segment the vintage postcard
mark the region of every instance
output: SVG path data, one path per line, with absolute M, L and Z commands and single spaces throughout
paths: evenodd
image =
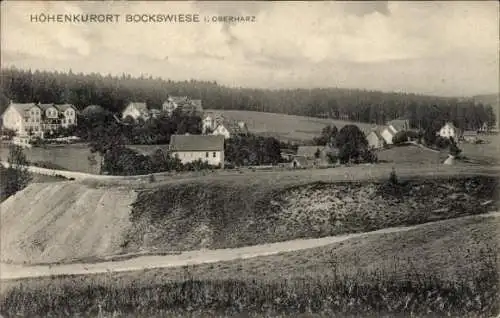
M 499 2 L 493 1 L 95 1 L 2 1 L 1 6 L 0 163 L 0 317 L 500 317 L 500 197 Z

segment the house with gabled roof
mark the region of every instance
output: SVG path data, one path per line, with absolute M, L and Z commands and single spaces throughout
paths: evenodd
M 452 138 L 456 140 L 460 138 L 461 134 L 461 131 L 452 123 L 454 122 L 449 121 L 444 124 L 442 128 L 438 131 L 438 135 L 444 138 L 448 138 L 448 139 Z
M 11 102 L 2 115 L 3 128 L 15 131 L 18 136 L 25 136 L 32 134 L 36 136 L 43 137 L 43 124 L 42 119 L 43 109 L 38 105 L 34 103 L 15 103 Z
M 36 136 L 42 138 L 44 137 L 44 132 L 55 131 L 61 127 L 67 127 L 77 125 L 77 110 L 72 104 L 58 104 L 12 103 L 12 101 L 2 115 L 4 128 L 15 130 L 19 136 Z
M 126 107 L 122 113 L 122 119 L 129 117 L 134 118 L 132 119 L 136 120 L 140 118 L 144 119 L 148 119 L 150 116 L 149 110 L 145 102 L 130 102 Z
M 224 167 L 224 137 L 220 135 L 172 135 L 170 139 L 169 151 L 171 155 L 180 159 L 183 164 L 199 160 L 206 161 L 209 165 Z
M 168 114 L 169 116 L 178 108 L 189 102 L 189 98 L 186 96 L 168 96 L 167 100 L 163 103 L 162 108 L 162 110 Z
M 386 125 L 388 126 L 382 126 L 380 129 L 380 134 L 384 141 L 387 145 L 392 145 L 393 143 L 393 137 L 399 132 L 395 127 L 391 125 Z
M 328 146 L 299 146 L 297 150 L 296 157 L 300 158 L 304 158 L 309 161 L 311 165 L 319 165 L 330 164 L 330 156 L 336 157 L 338 156 L 339 150 L 336 148 L 326 145 Z
M 373 149 L 379 149 L 383 148 L 386 142 L 384 138 L 381 133 L 382 133 L 381 128 L 376 128 L 378 129 L 374 129 L 367 134 L 366 137 L 368 144 L 369 147 Z
M 228 120 L 224 118 L 221 122 L 217 124 L 216 128 L 213 130 L 212 135 L 222 135 L 226 139 L 236 136 L 241 136 L 248 135 L 249 131 L 247 126 L 245 122 L 241 121 L 236 121 Z

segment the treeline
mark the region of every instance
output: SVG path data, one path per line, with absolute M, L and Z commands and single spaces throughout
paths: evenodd
M 81 109 L 92 104 L 99 105 L 114 113 L 121 112 L 128 101 L 143 101 L 153 108 L 159 108 L 168 95 L 183 95 L 203 100 L 203 108 L 259 111 L 347 120 L 379 124 L 402 116 L 409 117 L 412 127 L 425 129 L 435 121 L 451 120 L 459 127 L 465 129 L 478 129 L 485 122 L 494 125 L 496 121 L 492 106 L 474 102 L 472 99 L 465 100 L 399 93 L 387 93 L 376 91 L 331 88 L 317 89 L 286 89 L 278 90 L 231 88 L 219 85 L 215 82 L 190 80 L 178 82 L 150 77 L 133 77 L 129 75 L 115 76 L 92 73 L 87 75 L 81 74 L 23 70 L 10 68 L 2 70 L 0 109 L 3 113 L 9 99 L 17 102 L 70 103 Z

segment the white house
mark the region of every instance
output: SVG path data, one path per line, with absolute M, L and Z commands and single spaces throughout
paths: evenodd
M 212 133 L 214 135 L 220 135 L 224 136 L 225 139 L 228 139 L 234 136 L 241 135 L 245 135 L 249 132 L 245 122 L 239 121 L 240 122 L 224 120 L 216 126 Z
M 15 130 L 19 136 L 25 136 L 29 135 L 36 136 L 43 138 L 45 132 L 54 131 L 62 127 L 68 127 L 73 125 L 77 125 L 77 110 L 73 105 L 67 104 L 60 105 L 52 104 L 43 104 L 27 103 L 25 104 L 11 103 L 7 108 L 2 115 L 4 128 Z
M 60 105 L 55 105 L 56 107 L 63 116 L 62 117 L 61 123 L 62 127 L 68 127 L 72 125 L 77 125 L 77 111 L 75 107 L 73 105 L 69 104 L 64 104 Z
M 176 109 L 180 107 L 184 104 L 189 102 L 189 98 L 186 96 L 169 96 L 162 106 L 162 110 L 168 114 L 169 115 L 171 115 L 174 111 Z
M 122 119 L 125 119 L 126 117 L 130 117 L 137 121 L 138 118 L 142 118 L 145 119 L 149 118 L 149 111 L 147 107 L 146 103 L 140 102 L 130 102 L 122 113 Z
M 41 136 L 43 135 L 42 118 L 42 110 L 39 106 L 34 103 L 23 103 L 25 104 L 13 103 L 11 102 L 7 108 L 2 115 L 3 125 L 5 128 L 10 129 L 16 131 L 17 135 L 22 136 L 27 136 L 29 131 L 35 135 Z
M 380 134 L 386 144 L 391 145 L 393 144 L 393 138 L 398 132 L 398 130 L 391 125 L 390 125 L 383 127 Z
M 372 130 L 367 136 L 366 138 L 368 142 L 368 146 L 373 149 L 379 149 L 384 147 L 385 141 L 384 137 L 382 136 L 380 132 L 376 130 Z
M 439 130 L 438 135 L 444 138 L 452 138 L 456 139 L 459 137 L 460 133 L 458 128 L 451 122 L 448 122 Z
M 211 165 L 224 167 L 224 137 L 217 135 L 171 135 L 169 150 L 172 156 L 177 156 L 183 164 L 195 161 L 199 159 L 206 162 Z
M 218 121 L 218 117 L 221 117 L 213 113 L 208 113 L 203 117 L 202 124 L 202 133 L 204 134 L 214 132 L 212 131 L 216 128 Z

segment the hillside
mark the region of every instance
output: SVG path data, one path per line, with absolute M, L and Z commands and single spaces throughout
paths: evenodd
M 26 279 L 2 282 L 0 297 L 1 313 L 8 317 L 16 315 L 29 316 L 98 316 L 98 312 L 104 316 L 128 316 L 181 317 L 188 316 L 309 317 L 466 317 L 496 317 L 499 311 L 498 264 L 500 217 L 449 220 L 427 225 L 406 232 L 369 235 L 321 247 L 247 259 L 180 267 L 88 275 L 66 276 Z
M 273 137 L 283 141 L 297 142 L 310 141 L 315 137 L 319 136 L 323 128 L 328 125 L 334 125 L 339 129 L 348 124 L 354 124 L 364 130 L 371 128 L 371 124 L 330 119 L 324 119 L 311 117 L 290 115 L 271 113 L 252 111 L 226 110 L 206 110 L 206 112 L 214 112 L 222 114 L 226 118 L 230 120 L 240 121 L 244 121 L 251 132 L 259 135 Z
M 231 178 L 186 182 L 175 182 L 154 188 L 135 191 L 117 187 L 107 188 L 92 187 L 74 182 L 65 182 L 50 184 L 33 184 L 0 204 L 1 262 L 40 263 L 65 262 L 91 258 L 97 259 L 122 253 L 163 252 L 237 247 L 302 238 L 316 238 L 340 234 L 364 232 L 393 226 L 417 224 L 472 214 L 484 213 L 498 206 L 497 178 L 488 177 L 468 178 L 415 180 L 394 188 L 374 182 L 306 183 L 298 178 L 294 183 L 277 184 L 265 178 L 243 183 Z
M 60 182 L 56 183 L 38 183 L 30 185 L 24 190 L 9 198 L 1 204 L 0 209 L 1 216 L 0 229 L 1 239 L 0 244 L 1 258 L 2 262 L 14 261 L 20 263 L 28 262 L 53 261 L 66 259 L 87 257 L 93 255 L 106 255 L 116 253 L 123 241 L 121 234 L 130 227 L 129 218 L 130 209 L 129 204 L 135 200 L 135 195 L 134 191 L 115 189 L 94 189 L 72 182 Z

